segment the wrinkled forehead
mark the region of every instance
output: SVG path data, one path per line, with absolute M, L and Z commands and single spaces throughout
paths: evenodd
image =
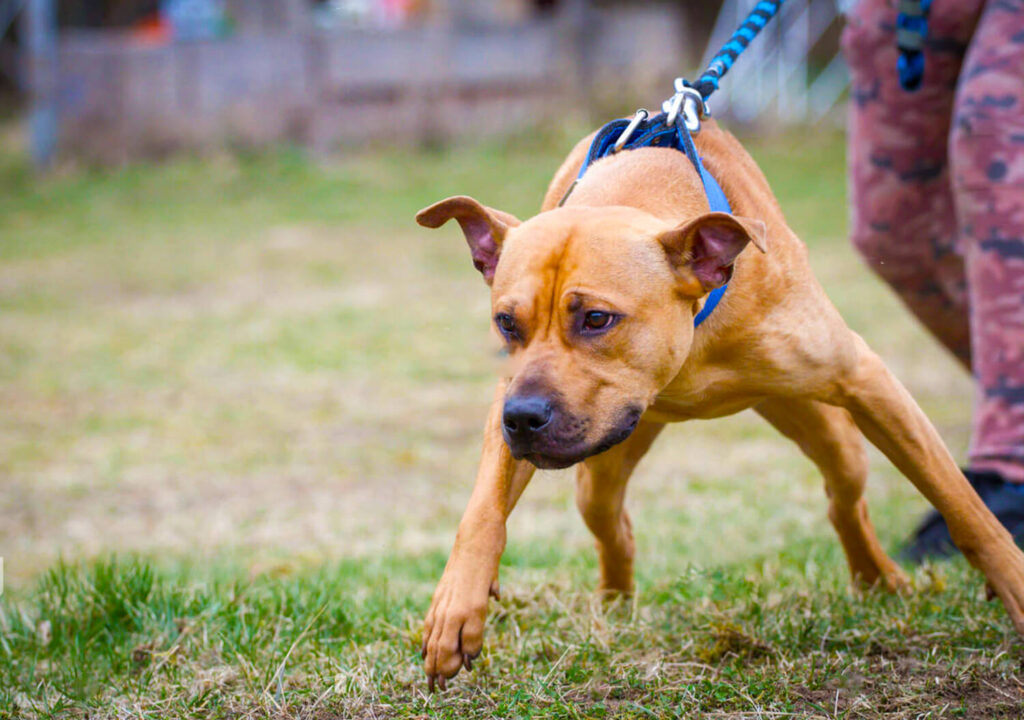
M 668 271 L 663 251 L 655 238 L 670 227 L 662 220 L 633 208 L 590 208 L 574 207 L 557 209 L 535 216 L 509 232 L 502 247 L 501 256 L 493 287 L 496 297 L 516 289 L 524 290 L 537 285 L 554 289 L 569 284 L 593 284 L 616 291 L 623 291 L 645 274 Z

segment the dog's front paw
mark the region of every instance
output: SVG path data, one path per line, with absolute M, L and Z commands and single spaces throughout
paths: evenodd
M 973 552 L 968 548 L 963 551 L 973 565 L 980 568 L 986 574 L 986 597 L 991 600 L 997 597 L 1001 600 L 1018 634 L 1024 635 L 1024 556 L 1007 533 L 998 544 L 992 543 L 995 547 L 986 548 L 985 552 Z
M 435 591 L 430 609 L 426 618 L 423 633 L 422 657 L 431 693 L 435 688 L 435 684 L 442 690 L 446 689 L 446 681 L 456 675 L 462 667 L 472 670 L 472 660 L 481 653 L 483 641 L 483 633 L 489 595 L 497 595 L 497 582 L 482 581 L 471 575 L 448 567 Z

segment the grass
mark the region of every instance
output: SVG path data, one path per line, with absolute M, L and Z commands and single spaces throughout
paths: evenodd
M 4 615 L 5 651 L 20 659 L 20 670 L 9 670 L 25 693 L 13 700 L 42 714 L 82 711 L 119 716 L 221 716 L 277 714 L 310 717 L 461 717 L 474 714 L 503 717 L 597 717 L 612 714 L 690 717 L 700 711 L 756 714 L 766 712 L 848 717 L 887 713 L 911 716 L 926 708 L 951 717 L 1011 717 L 1020 689 L 1015 681 L 1024 653 L 1009 637 L 999 609 L 979 601 L 980 584 L 957 566 L 921 576 L 918 592 L 906 598 L 872 592 L 863 597 L 849 594 L 838 568 L 838 554 L 809 548 L 743 567 L 687 568 L 677 577 L 647 580 L 636 602 L 606 607 L 579 586 L 589 581 L 593 562 L 581 553 L 558 557 L 562 567 L 537 562 L 551 552 L 527 546 L 508 563 L 516 573 L 550 575 L 538 584 L 522 583 L 494 607 L 488 652 L 470 680 L 442 697 L 426 695 L 416 660 L 421 604 L 444 560 L 440 554 L 331 563 L 320 569 L 253 580 L 241 574 L 196 568 L 160 571 L 139 560 L 111 560 L 83 566 L 58 565 L 43 576 L 23 610 Z M 806 586 L 809 567 L 815 581 L 813 593 Z
M 905 596 L 850 590 L 841 551 L 825 518 L 821 480 L 798 451 L 750 413 L 668 431 L 637 472 L 629 497 L 638 540 L 638 594 L 632 601 L 605 606 L 591 593 L 597 572 L 589 537 L 573 507 L 571 473 L 540 473 L 510 522 L 501 601 L 493 603 L 484 657 L 444 695 L 427 696 L 417 653 L 421 623 L 474 475 L 482 419 L 490 396 L 497 346 L 488 329 L 487 295 L 456 231 L 423 232 L 410 222 L 415 210 L 444 195 L 469 192 L 489 204 L 528 216 L 573 137 L 568 132 L 434 153 L 393 150 L 312 163 L 296 150 L 194 159 L 104 171 L 70 168 L 44 180 L 33 179 L 6 137 L 0 149 L 0 546 L 7 578 L 0 606 L 0 717 L 834 717 L 1019 717 L 1024 653 L 998 603 L 986 602 L 980 578 L 959 561 L 917 570 L 915 592 Z M 859 264 L 845 241 L 842 139 L 826 135 L 749 140 L 833 300 L 911 389 L 959 457 L 968 441 L 970 382 Z M 869 500 L 883 542 L 895 548 L 925 507 L 909 485 L 875 453 Z

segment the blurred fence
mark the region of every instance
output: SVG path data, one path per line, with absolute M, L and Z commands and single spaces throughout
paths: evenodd
M 482 22 L 488 2 L 442 0 L 416 23 L 389 23 L 388 29 L 320 22 L 311 0 L 202 0 L 230 5 L 233 30 L 228 33 L 198 33 L 190 40 L 154 32 L 105 29 L 56 31 L 55 0 L 0 0 L 0 26 L 22 8 L 20 75 L 32 100 L 33 156 L 44 165 L 55 152 L 103 163 L 227 145 L 250 147 L 288 140 L 322 151 L 339 146 L 368 143 L 433 142 L 512 131 L 585 110 L 602 98 L 612 100 L 601 113 L 627 114 L 638 104 L 653 108 L 669 93 L 673 76 L 697 72 L 702 49 L 706 58 L 720 46 L 758 0 L 724 0 L 706 5 L 658 2 L 597 6 L 590 0 L 561 0 L 549 4 L 559 11 L 530 16 L 527 0 L 489 0 L 521 8 L 517 16 Z M 742 71 L 731 73 L 712 105 L 716 114 L 746 122 L 815 122 L 840 117 L 848 79 L 838 48 L 841 12 L 850 0 L 792 0 L 742 58 Z M 386 0 L 363 0 L 368 7 Z
M 59 120 L 59 153 L 107 162 L 183 149 L 229 144 L 252 145 L 288 140 L 319 148 L 370 141 L 425 141 L 506 132 L 562 113 L 589 96 L 595 83 L 629 88 L 633 97 L 661 98 L 694 49 L 686 40 L 678 6 L 658 4 L 597 10 L 581 2 L 573 10 L 508 26 L 464 27 L 449 21 L 390 31 L 310 29 L 276 34 L 245 34 L 197 42 L 144 43 L 129 34 L 106 31 L 69 31 L 59 35 L 54 63 L 52 100 Z
M 789 0 L 782 7 L 778 15 L 744 53 L 741 71 L 731 73 L 714 97 L 714 112 L 732 117 L 740 122 L 771 121 L 779 123 L 814 123 L 827 119 L 841 119 L 845 115 L 839 110 L 849 83 L 848 71 L 839 50 L 842 17 L 855 0 Z M 706 65 L 760 0 L 724 0 L 701 64 Z

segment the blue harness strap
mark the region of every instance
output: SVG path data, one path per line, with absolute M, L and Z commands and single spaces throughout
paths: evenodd
M 697 151 L 690 133 L 680 118 L 673 127 L 666 124 L 667 115 L 662 113 L 640 123 L 621 149 L 634 149 L 640 147 L 663 147 L 679 150 L 688 157 L 700 176 L 711 211 L 731 213 L 731 207 L 720 185 L 704 166 Z M 614 152 L 616 141 L 631 121 L 625 120 L 614 120 L 600 129 L 593 140 L 577 177 L 577 183 L 593 162 Z M 699 326 L 713 311 L 724 295 L 728 285 L 724 285 L 710 292 L 703 307 L 694 319 L 694 327 Z
M 712 59 L 708 67 L 694 84 L 682 78 L 675 79 L 676 94 L 662 105 L 665 112 L 648 119 L 646 110 L 640 110 L 632 120 L 621 119 L 610 122 L 600 129 L 592 142 L 575 182 L 571 185 L 559 204 L 563 204 L 594 161 L 620 150 L 642 147 L 664 147 L 679 150 L 689 158 L 699 174 L 711 211 L 731 213 L 731 207 L 719 183 L 705 168 L 693 142 L 691 131 L 698 132 L 701 118 L 708 113 L 706 101 L 717 88 L 721 79 L 754 39 L 780 10 L 784 0 L 759 0 L 741 25 Z M 723 285 L 709 293 L 704 305 L 694 319 L 694 326 L 698 326 L 709 317 L 724 296 L 727 286 Z M 925 15 L 932 0 L 900 0 L 901 4 L 913 4 L 924 9 L 920 12 Z M 626 132 L 625 142 L 617 148 L 616 143 Z M 922 39 L 926 26 L 925 22 L 920 34 Z M 699 102 L 692 97 L 693 92 L 698 95 Z M 685 119 L 687 111 L 693 116 Z

